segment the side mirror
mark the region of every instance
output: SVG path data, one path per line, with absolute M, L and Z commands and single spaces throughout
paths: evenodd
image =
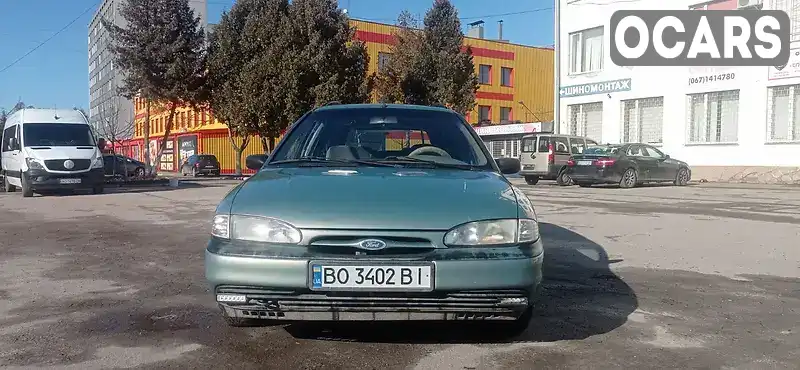
M 502 174 L 514 174 L 520 172 L 521 168 L 521 164 L 519 159 L 515 158 L 497 158 L 496 162 Z
M 10 138 L 9 139 L 9 144 L 10 150 L 17 150 L 17 139 L 13 137 L 12 137 Z
M 266 161 L 268 155 L 262 154 L 253 154 L 255 155 L 250 155 L 246 157 L 246 167 L 249 169 L 259 171 Z
M 664 159 L 670 159 L 670 156 L 667 154 L 666 153 Z

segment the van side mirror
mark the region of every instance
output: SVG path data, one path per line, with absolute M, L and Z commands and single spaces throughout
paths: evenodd
M 9 144 L 10 150 L 19 150 L 18 142 L 16 138 L 15 137 L 11 137 L 10 139 L 9 137 Z
M 268 155 L 264 154 L 253 154 L 255 155 L 250 155 L 246 157 L 246 168 L 257 171 L 261 169 L 266 161 Z
M 666 153 L 664 159 L 670 159 L 670 156 L 667 154 Z
M 514 174 L 520 172 L 521 168 L 521 164 L 519 159 L 515 158 L 497 158 L 496 162 L 502 174 Z

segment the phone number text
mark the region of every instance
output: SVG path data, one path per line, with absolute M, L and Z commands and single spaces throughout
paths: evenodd
M 728 73 L 724 74 L 712 75 L 708 76 L 692 77 L 689 78 L 689 85 L 707 83 L 721 81 L 731 80 L 735 79 L 735 73 Z

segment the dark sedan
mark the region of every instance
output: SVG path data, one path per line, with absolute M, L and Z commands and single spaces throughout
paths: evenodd
M 645 144 L 631 143 L 632 144 L 603 145 L 587 147 L 582 154 L 572 156 L 567 164 L 567 173 L 574 183 L 582 187 L 586 187 L 596 184 L 618 184 L 623 188 L 631 188 L 643 183 L 654 182 L 671 182 L 679 186 L 687 185 L 691 177 L 691 171 L 687 163 L 672 158 L 653 146 Z
M 145 164 L 132 158 L 120 155 L 110 154 L 105 154 L 103 157 L 105 175 L 109 177 L 144 177 L 145 173 Z

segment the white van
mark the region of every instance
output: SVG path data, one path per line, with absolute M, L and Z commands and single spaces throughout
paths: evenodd
M 86 118 L 80 111 L 61 109 L 21 109 L 8 116 L 2 131 L 2 165 L 3 189 L 8 193 L 20 188 L 24 197 L 30 197 L 37 191 L 65 189 L 90 189 L 95 194 L 104 192 L 104 170 L 102 153 L 97 144 Z

